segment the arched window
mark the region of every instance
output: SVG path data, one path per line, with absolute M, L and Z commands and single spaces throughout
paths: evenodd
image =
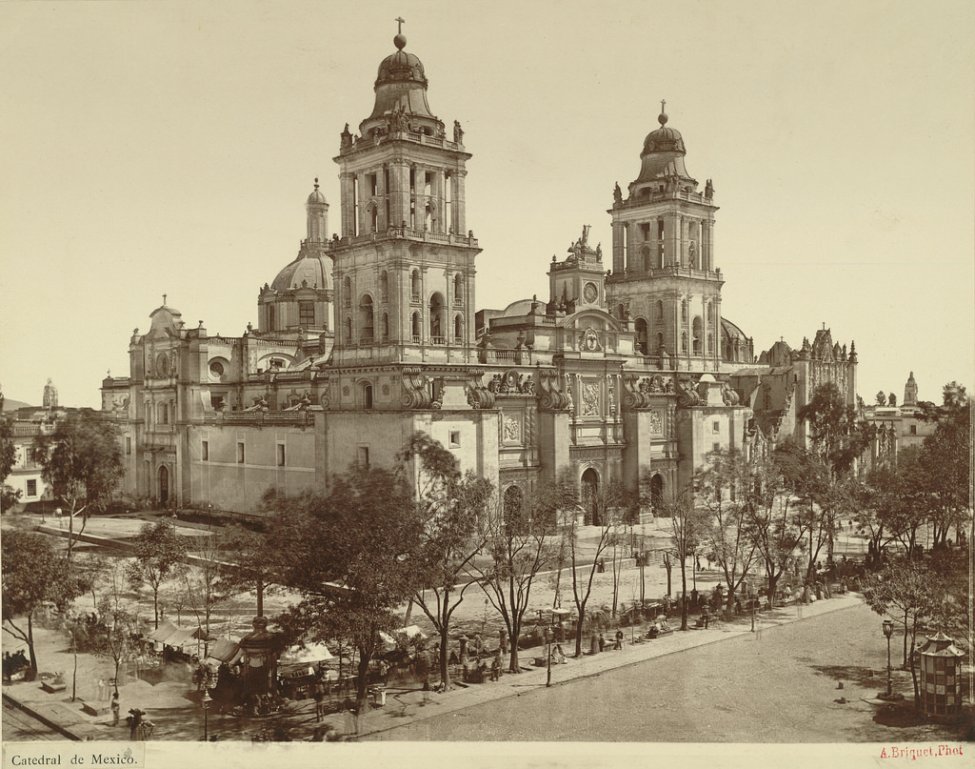
M 707 304 L 707 319 L 709 327 L 713 326 L 714 320 L 714 303 L 710 301 Z
M 657 337 L 657 346 L 656 350 L 658 354 L 663 350 L 664 346 L 664 335 L 662 332 L 658 332 Z
M 643 267 L 644 271 L 648 272 L 652 270 L 654 266 L 653 261 L 653 253 L 651 248 L 648 244 L 642 247 L 641 251 L 643 258 Z
M 636 337 L 636 348 L 637 352 L 643 355 L 648 354 L 647 346 L 648 338 L 648 324 L 644 318 L 637 318 L 635 323 Z
M 709 331 L 707 335 L 707 354 L 713 356 L 715 353 L 714 342 L 714 338 L 713 333 Z
M 463 342 L 463 323 L 461 314 L 455 314 L 454 319 L 454 341 L 458 343 Z
M 384 302 L 388 301 L 388 273 L 384 270 L 380 272 L 379 279 L 379 287 L 380 301 Z
M 655 307 L 655 317 L 656 321 L 661 322 L 664 320 L 664 306 L 662 301 L 657 301 Z
M 351 280 L 347 275 L 343 280 L 343 306 L 349 307 L 351 304 Z
M 275 331 L 275 323 L 276 319 L 275 314 L 275 305 L 271 304 L 266 305 L 267 319 L 267 331 Z
M 373 406 L 373 388 L 371 383 L 367 382 L 362 382 L 360 385 L 360 406 L 365 409 L 371 409 Z
M 681 353 L 686 355 L 688 351 L 688 335 L 686 331 L 681 333 Z
M 389 340 L 389 319 L 388 314 L 384 312 L 382 316 L 381 325 L 381 339 L 384 343 Z
M 700 355 L 702 351 L 703 337 L 703 322 L 700 316 L 695 316 L 692 326 L 692 347 L 694 355 Z
M 344 325 L 344 336 L 346 344 L 350 345 L 353 344 L 352 331 L 352 321 L 350 317 L 346 317 Z
M 421 335 L 422 334 L 421 327 L 421 318 L 419 312 L 413 312 L 411 318 L 411 330 L 412 340 L 414 344 L 420 344 L 422 340 Z
M 370 223 L 370 232 L 375 233 L 378 231 L 378 208 L 375 202 L 371 202 L 368 206 L 368 211 Z
M 687 324 L 689 320 L 689 312 L 688 301 L 684 298 L 681 303 L 681 318 L 683 323 Z
M 439 292 L 435 292 L 431 297 L 429 307 L 430 338 L 433 344 L 444 344 L 444 304 L 443 297 Z
M 586 525 L 600 525 L 599 504 L 599 476 L 597 471 L 593 468 L 589 468 L 582 474 L 581 481 L 582 503 L 585 513 L 585 521 Z
M 455 304 L 462 304 L 464 299 L 464 286 L 463 275 L 460 273 L 455 273 L 453 281 L 453 298 Z
M 421 302 L 421 284 L 420 273 L 418 269 L 414 269 L 411 274 L 411 301 L 417 303 Z
M 359 307 L 359 335 L 361 344 L 370 344 L 374 342 L 374 325 L 373 302 L 371 296 L 364 294 L 360 300 Z

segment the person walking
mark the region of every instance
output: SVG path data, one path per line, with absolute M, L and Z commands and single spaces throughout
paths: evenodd
M 112 697 L 111 703 L 112 721 L 112 726 L 118 726 L 120 718 L 120 707 L 119 696 L 117 692 L 115 692 Z
M 614 650 L 622 650 L 623 646 L 623 641 L 624 635 L 622 630 L 618 629 L 615 635 L 615 639 Z
M 63 528 L 62 515 L 63 515 L 61 507 L 56 507 L 55 511 L 55 515 L 59 528 Z
M 316 721 L 321 722 L 324 716 L 324 694 L 322 682 L 318 679 L 313 686 L 313 697 L 315 701 L 315 705 Z
M 598 648 L 600 652 L 603 652 L 605 648 L 606 642 L 604 635 L 600 632 L 598 639 Z

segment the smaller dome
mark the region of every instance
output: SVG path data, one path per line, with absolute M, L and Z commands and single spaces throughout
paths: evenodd
M 422 63 L 416 55 L 400 50 L 386 57 L 380 64 L 377 77 L 377 85 L 392 82 L 416 82 L 426 86 L 427 81 Z
M 664 111 L 657 117 L 661 127 L 649 133 L 644 142 L 643 155 L 656 152 L 677 152 L 682 153 L 686 152 L 681 134 L 675 129 L 666 126 L 669 119 Z
M 326 257 L 321 255 L 302 255 L 282 269 L 272 283 L 271 288 L 278 292 L 283 292 L 304 287 L 324 290 L 328 287 L 327 278 L 329 268 L 326 262 Z
M 508 305 L 502 313 L 503 317 L 518 317 L 531 314 L 533 299 L 524 299 L 522 300 L 518 300 Z
M 307 199 L 307 204 L 312 205 L 327 205 L 326 198 L 319 188 L 318 178 L 316 176 L 314 185 L 314 189 Z

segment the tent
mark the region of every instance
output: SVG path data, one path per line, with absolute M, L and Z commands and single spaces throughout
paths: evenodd
M 222 663 L 233 665 L 244 655 L 239 646 L 238 642 L 229 638 L 220 638 L 210 643 L 208 650 L 208 659 L 212 659 Z
M 418 635 L 421 639 L 426 639 L 427 635 L 416 625 L 411 625 L 394 630 L 392 634 L 382 631 L 379 633 L 383 646 L 384 652 L 387 653 L 394 651 L 397 647 L 397 638 L 403 638 L 411 640 Z
M 206 633 L 200 626 L 193 628 L 177 628 L 176 631 L 165 639 L 164 643 L 174 647 L 197 646 L 199 641 L 208 640 Z
M 290 665 L 309 664 L 327 660 L 333 659 L 333 655 L 329 651 L 324 643 L 314 643 L 310 644 L 290 646 L 286 651 L 282 653 L 279 659 L 279 665 Z
M 169 643 L 168 639 L 180 629 L 171 622 L 165 621 L 161 625 L 146 636 L 149 640 L 160 644 L 165 643 Z
M 412 639 L 418 635 L 421 639 L 426 639 L 427 635 L 423 633 L 419 626 L 414 624 L 412 625 L 400 628 L 393 632 L 397 635 L 405 635 L 408 639 Z

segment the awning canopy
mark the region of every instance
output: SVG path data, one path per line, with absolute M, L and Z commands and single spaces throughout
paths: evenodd
M 167 643 L 169 638 L 176 633 L 179 629 L 178 627 L 170 622 L 166 621 L 161 624 L 147 636 L 149 640 L 162 643 Z
M 289 647 L 279 658 L 279 665 L 285 665 L 308 664 L 333 659 L 333 655 L 329 651 L 324 643 L 313 643 L 311 644 L 297 645 Z
M 418 636 L 422 639 L 426 639 L 427 637 L 425 633 L 423 633 L 419 626 L 414 624 L 412 625 L 403 627 L 394 631 L 396 635 L 404 635 L 408 638 L 411 639 Z
M 167 637 L 163 642 L 168 645 L 176 647 L 182 647 L 190 644 L 195 645 L 199 641 L 208 639 L 204 630 L 199 627 L 177 628 L 175 632 Z
M 208 657 L 229 664 L 234 664 L 243 654 L 237 641 L 227 638 L 220 638 L 210 643 L 208 650 Z

